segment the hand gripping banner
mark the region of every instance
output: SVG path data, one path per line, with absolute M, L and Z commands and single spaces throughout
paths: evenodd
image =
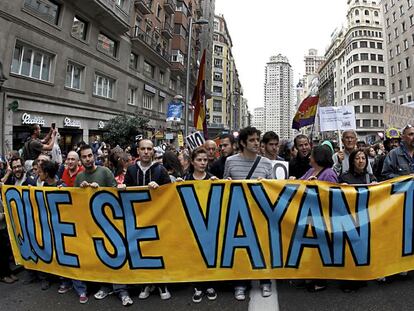
M 414 219 L 414 182 L 412 177 L 403 177 L 372 186 L 349 186 L 322 182 L 282 181 L 207 181 L 170 184 L 153 191 L 146 188 L 131 188 L 125 191 L 107 188 L 100 189 L 15 187 L 2 186 L 2 197 L 14 255 L 17 262 L 31 269 L 82 280 L 117 283 L 158 283 L 245 279 L 308 278 L 367 280 L 414 269 L 413 223 Z

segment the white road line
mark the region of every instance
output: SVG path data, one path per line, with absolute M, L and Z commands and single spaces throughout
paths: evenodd
M 258 281 L 252 281 L 252 287 L 250 291 L 250 298 L 248 310 L 251 311 L 279 311 L 278 296 L 277 291 L 276 284 L 275 280 L 272 280 L 272 295 L 269 297 L 263 298 L 261 294 L 261 289 Z

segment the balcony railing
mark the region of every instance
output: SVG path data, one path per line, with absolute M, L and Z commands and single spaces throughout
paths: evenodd
M 173 29 L 171 25 L 167 22 L 164 22 L 163 26 L 162 27 L 161 33 L 164 37 L 168 39 L 172 39 L 173 37 Z
M 161 57 L 168 62 L 172 61 L 171 60 L 171 57 L 166 50 L 162 48 L 162 45 L 153 38 L 152 33 L 148 33 L 143 30 L 137 26 L 136 25 L 133 29 L 133 39 L 137 39 L 142 42 L 149 47 Z
M 152 9 L 152 0 L 135 0 L 135 4 L 138 9 L 142 14 L 147 15 L 152 13 L 151 7 Z
M 174 0 L 165 0 L 164 3 L 164 7 L 165 11 L 169 14 L 174 14 L 174 13 L 176 9 L 176 1 Z

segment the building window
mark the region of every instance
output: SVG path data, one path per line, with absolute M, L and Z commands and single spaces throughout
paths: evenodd
M 216 81 L 220 82 L 223 81 L 223 77 L 222 73 L 218 72 L 214 72 L 214 76 L 213 80 Z
M 373 113 L 378 113 L 379 109 L 378 111 L 378 106 L 373 106 Z
M 159 96 L 159 112 L 162 113 L 164 112 L 164 103 L 165 99 L 163 97 Z
M 110 55 L 114 57 L 116 57 L 117 49 L 117 42 L 109 37 L 102 33 L 101 32 L 98 36 L 98 50 L 99 50 Z
M 170 89 L 175 91 L 176 89 L 176 81 L 172 79 L 170 79 L 169 82 L 169 87 Z
M 88 23 L 77 16 L 74 16 L 71 32 L 72 36 L 73 36 L 81 40 L 86 40 L 86 38 L 88 27 Z
M 370 92 L 368 92 L 364 91 L 363 93 L 362 91 L 362 98 L 365 99 L 370 99 Z
M 222 117 L 220 116 L 213 116 L 213 123 L 216 124 L 222 124 Z
M 154 78 L 155 67 L 146 61 L 144 61 L 144 73 L 148 76 L 152 78 Z
M 214 61 L 214 67 L 217 68 L 223 68 L 223 60 L 215 58 Z
M 112 79 L 99 74 L 95 73 L 95 79 L 93 85 L 93 93 L 94 95 L 103 97 L 111 99 L 114 97 L 114 92 L 115 80 Z
M 152 110 L 153 108 L 153 102 L 154 96 L 151 94 L 145 92 L 143 95 L 143 108 L 146 109 Z
M 128 104 L 131 105 L 136 105 L 136 97 L 137 89 L 132 87 L 129 87 L 128 90 Z
M 360 44 L 360 48 L 367 48 L 368 46 L 368 42 L 366 41 L 361 41 Z
M 370 106 L 366 105 L 363 105 L 362 108 L 362 112 L 365 113 L 370 113 Z
M 406 78 L 406 86 L 407 88 L 411 88 L 411 77 L 409 76 L 407 77 Z
M 54 1 L 48 0 L 24 0 L 24 8 L 43 20 L 44 20 L 57 26 L 58 22 L 60 13 L 60 5 Z
M 66 77 L 65 82 L 65 86 L 72 89 L 81 90 L 82 86 L 82 76 L 84 71 L 84 67 L 80 65 L 70 62 L 67 64 Z
M 378 127 L 379 125 L 379 120 L 373 120 L 373 127 Z
M 360 113 L 360 106 L 355 106 L 355 113 Z
M 11 72 L 20 75 L 43 81 L 50 81 L 51 79 L 50 74 L 51 76 L 52 55 L 43 51 L 24 45 L 20 43 L 16 43 L 13 58 L 11 69 Z
M 363 126 L 364 128 L 368 128 L 371 127 L 371 120 L 362 120 L 363 122 Z
M 165 73 L 161 71 L 160 72 L 160 77 L 159 81 L 161 85 L 164 85 L 165 83 Z
M 134 53 L 131 52 L 130 54 L 130 58 L 129 67 L 135 70 L 139 69 L 138 68 L 138 55 Z
M 223 53 L 223 47 L 218 45 L 215 45 L 214 48 L 214 53 L 218 55 L 222 55 Z
M 410 59 L 411 58 L 407 57 L 405 59 L 405 67 L 406 69 L 410 68 Z
M 219 100 L 213 100 L 213 112 L 222 112 L 222 102 Z
M 403 89 L 403 81 L 402 80 L 398 80 L 398 87 L 399 91 L 402 91 Z
M 406 51 L 409 47 L 408 41 L 406 38 L 404 41 L 404 48 Z

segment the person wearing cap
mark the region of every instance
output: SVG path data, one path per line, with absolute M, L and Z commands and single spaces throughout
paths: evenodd
M 386 157 L 384 163 L 382 171 L 382 175 L 387 179 L 391 179 L 397 177 L 406 175 L 410 175 L 414 173 L 414 127 L 411 125 L 406 125 L 401 132 L 401 141 L 400 146 L 390 151 Z

